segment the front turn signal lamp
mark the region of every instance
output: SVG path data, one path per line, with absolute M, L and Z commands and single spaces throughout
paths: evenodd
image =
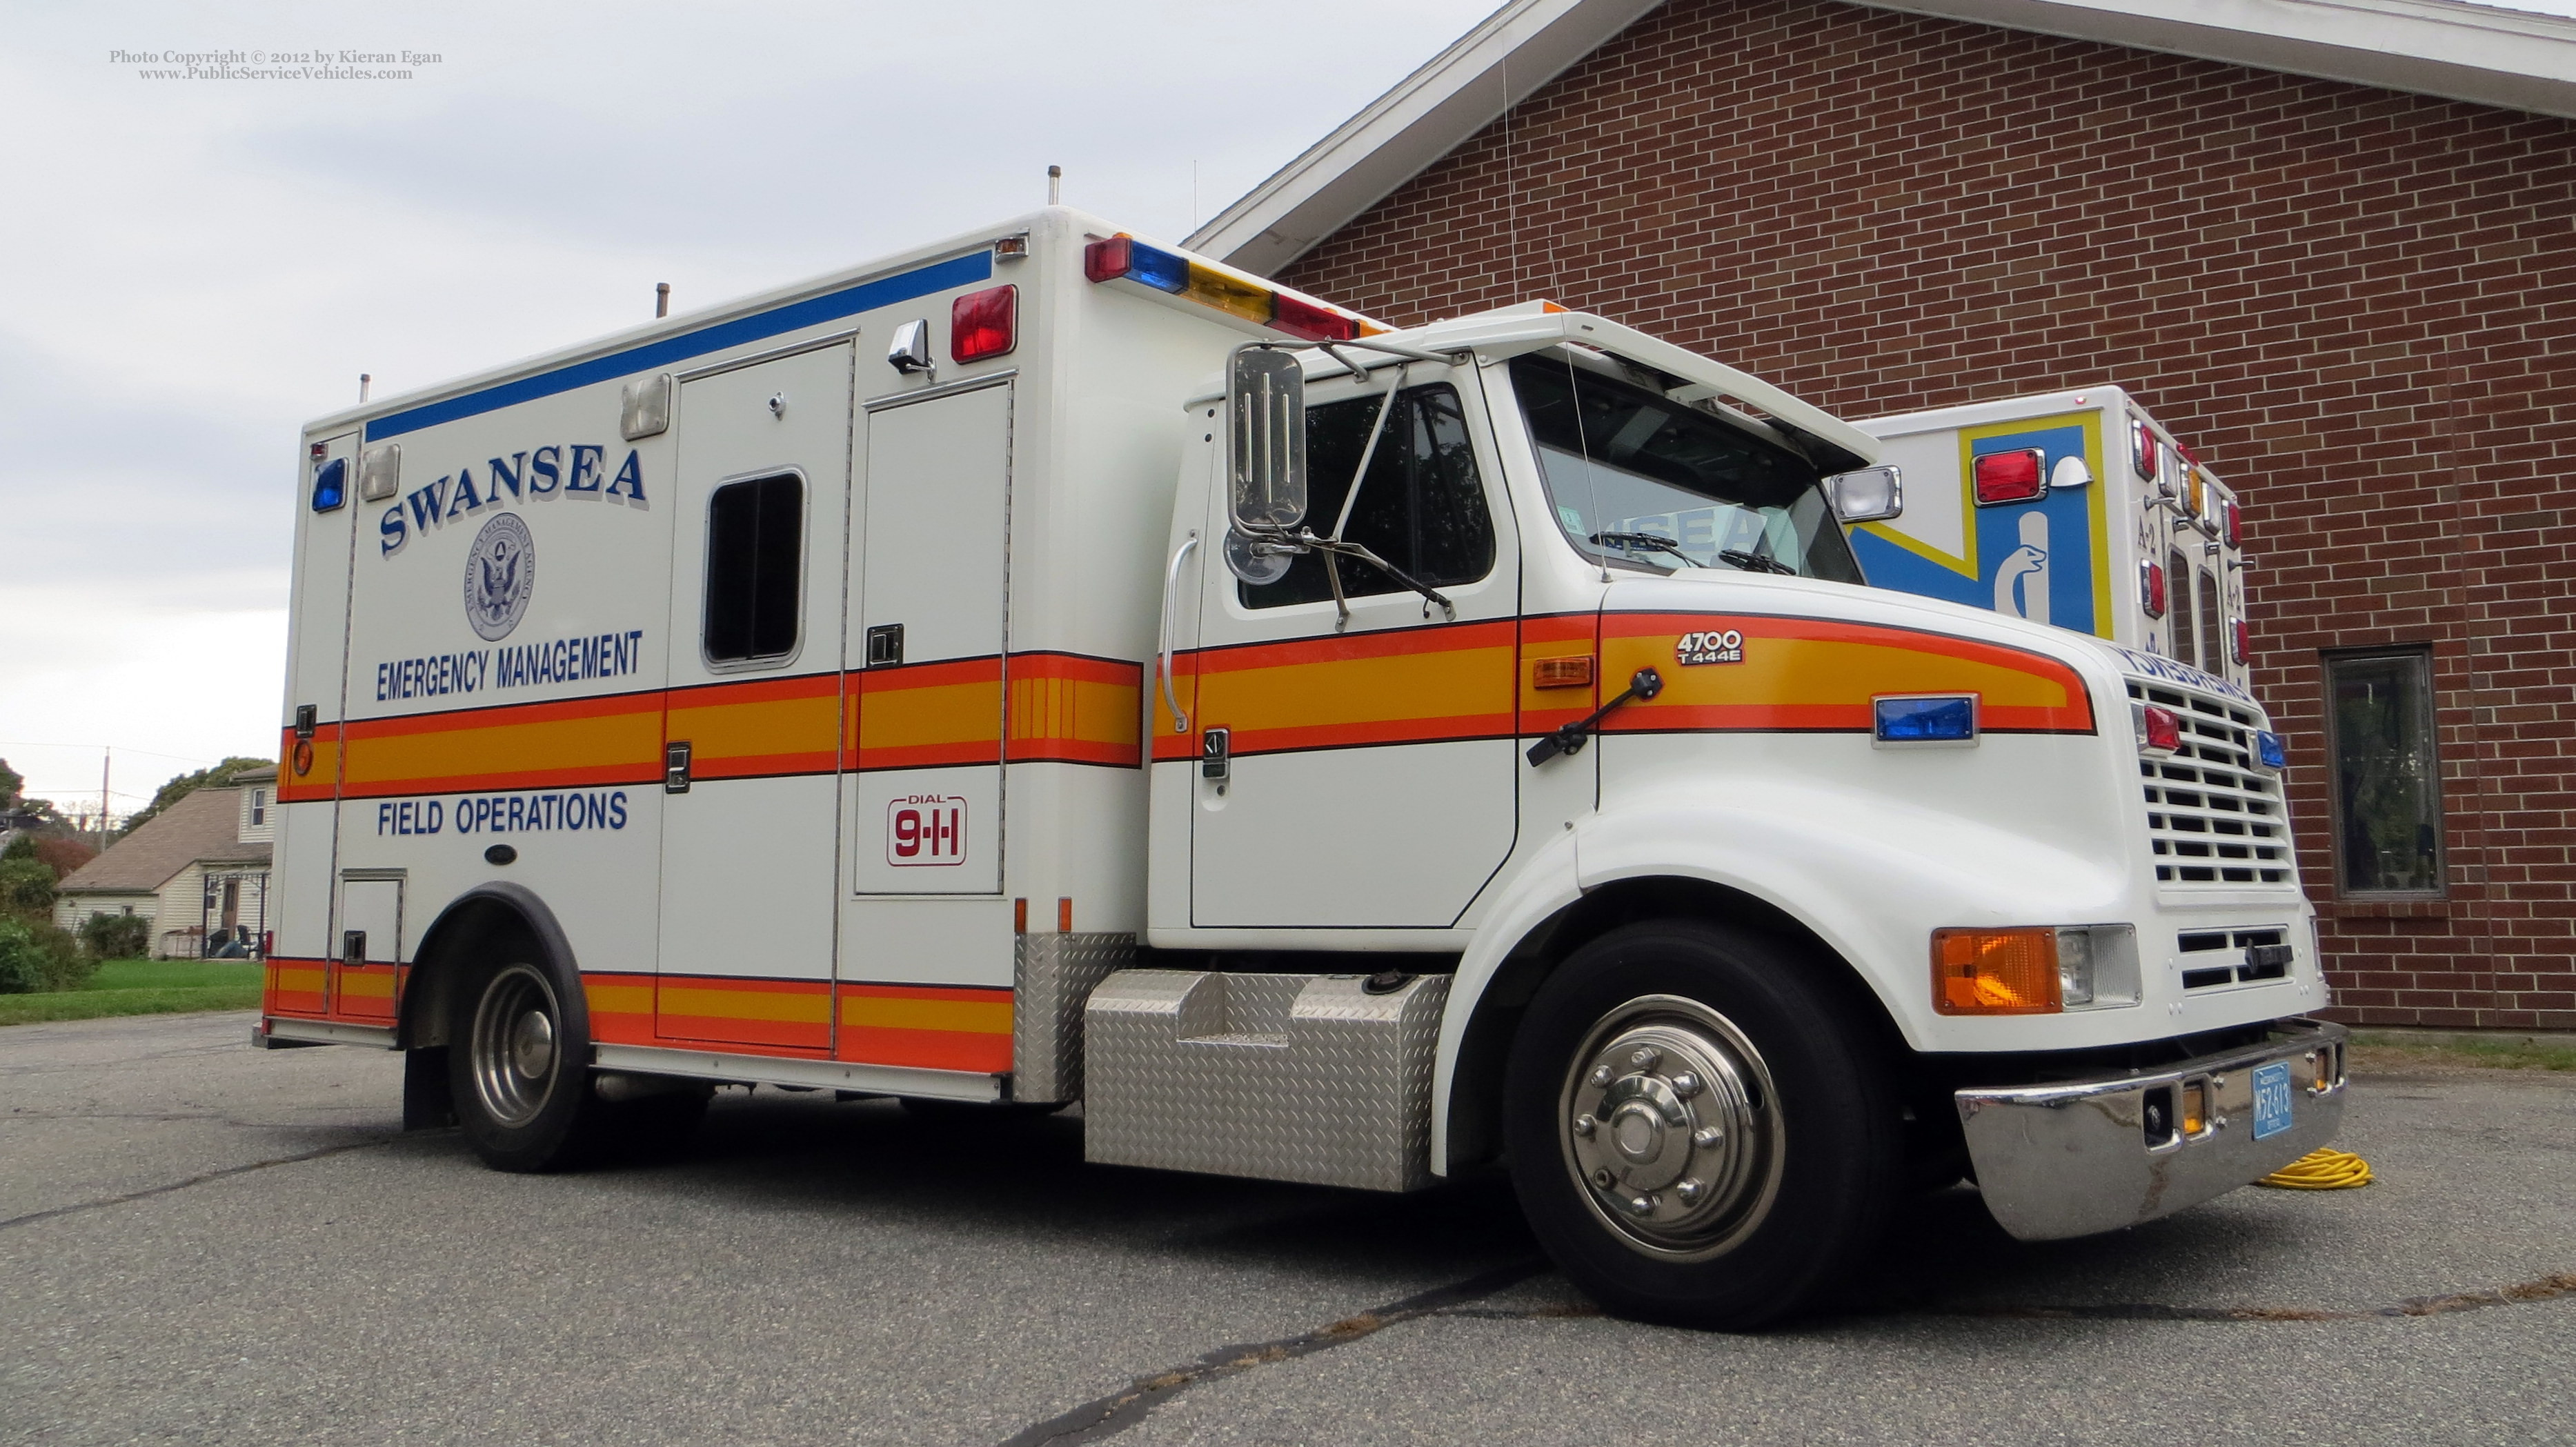
M 1933 1001 L 1936 1012 L 1945 1015 L 2023 1015 L 2135 1005 L 2140 999 L 2133 928 L 2125 925 L 2020 927 L 1996 929 L 1948 928 L 1932 932 Z

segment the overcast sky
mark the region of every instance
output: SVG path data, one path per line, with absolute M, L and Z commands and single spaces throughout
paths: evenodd
M 681 311 L 844 266 L 1042 205 L 1047 164 L 1066 167 L 1066 200 L 1174 241 L 1474 25 L 1498 0 L 1301 0 L 1287 26 L 1277 5 L 1010 0 L 890 3 L 431 5 L 49 5 L 0 3 L 0 449 L 0 750 L 44 798 L 96 808 L 102 743 L 116 745 L 120 813 L 174 773 L 229 753 L 272 754 L 279 712 L 295 448 L 301 422 L 352 403 L 363 370 L 381 397 L 649 319 L 655 281 L 670 281 Z M 409 80 L 197 82 L 153 79 L 113 54 L 221 49 L 428 52 Z
M 544 5 L 0 3 L 0 546 L 0 750 L 43 797 L 96 807 L 101 744 L 116 745 L 119 813 L 174 773 L 230 753 L 271 754 L 279 712 L 295 446 L 302 421 L 353 403 L 362 370 L 384 396 L 648 319 L 657 280 L 687 311 L 1010 215 L 1043 202 L 1045 165 L 1065 165 L 1067 201 L 1176 240 L 1468 29 L 1499 0 L 1302 0 L 1291 8 L 1216 0 L 978 0 L 972 4 L 771 1 L 755 6 L 556 0 Z M 134 54 L 215 50 L 414 52 L 410 79 L 194 81 L 150 78 Z M 2521 7 L 2576 14 L 2576 0 L 2525 0 Z

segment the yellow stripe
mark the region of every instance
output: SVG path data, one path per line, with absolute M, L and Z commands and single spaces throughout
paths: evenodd
M 1243 729 L 1285 726 L 1318 726 L 1511 713 L 1515 706 L 1516 648 L 1509 646 L 1417 652 L 1389 656 L 1204 672 L 1199 679 L 1204 709 L 1223 709 L 1227 717 L 1208 721 Z
M 654 1010 L 653 987 L 645 985 L 615 985 L 585 984 L 585 991 L 590 1010 L 599 1013 L 650 1014 Z
M 1011 684 L 1011 736 L 1017 740 L 1065 740 L 1131 746 L 1137 742 L 1139 723 L 1136 687 L 1064 678 L 1012 679 Z
M 609 716 L 458 728 L 352 740 L 347 777 L 351 785 L 390 781 L 592 767 L 660 758 L 663 719 L 657 709 Z
M 828 996 L 820 992 L 742 991 L 664 985 L 660 991 L 660 1015 L 801 1023 L 820 1025 L 829 1024 Z
M 883 749 L 998 740 L 1003 715 L 1000 680 L 983 680 L 969 683 L 886 690 L 866 695 L 859 709 L 859 744 L 862 749 Z
M 344 970 L 340 978 L 340 995 L 343 1000 L 355 998 L 372 999 L 392 999 L 394 992 L 394 977 L 389 974 L 352 973 Z
M 272 966 L 269 971 L 272 987 L 284 991 L 319 993 L 325 988 L 325 971 L 319 968 L 292 968 Z
M 690 740 L 697 757 L 709 758 L 827 752 L 834 750 L 840 722 L 840 699 L 836 693 L 815 697 L 671 707 L 669 714 L 668 737 Z
M 992 1034 L 1009 1034 L 1012 1028 L 1012 1005 L 1006 1001 L 986 1002 L 852 995 L 842 997 L 842 1024 L 883 1028 L 955 1031 Z
M 1988 706 L 2067 707 L 2071 700 L 2061 682 L 2008 666 L 1901 647 L 1815 639 L 1765 639 L 1748 637 L 1744 663 L 1726 667 L 1673 667 L 1672 643 L 1664 636 L 1608 639 L 1604 650 L 1606 675 L 1617 680 L 1644 666 L 1656 666 L 1668 681 L 1664 693 L 1644 708 L 1734 704 L 1773 706 L 1865 704 L 1876 694 L 1974 690 Z

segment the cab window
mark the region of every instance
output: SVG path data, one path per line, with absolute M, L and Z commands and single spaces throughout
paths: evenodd
M 731 483 L 714 489 L 709 500 L 706 586 L 702 646 L 710 664 L 753 664 L 784 659 L 797 651 L 804 498 L 801 479 L 792 473 Z
M 1428 586 L 1439 588 L 1475 582 L 1492 571 L 1496 549 L 1495 535 L 1460 399 L 1452 386 L 1435 383 L 1398 392 L 1343 534 Z M 1307 526 L 1328 537 L 1340 518 L 1383 397 L 1374 395 L 1310 407 L 1307 414 L 1309 505 Z M 1299 555 L 1279 581 L 1260 585 L 1238 582 L 1239 598 L 1247 608 L 1269 608 L 1331 599 L 1333 590 L 1320 554 Z M 1368 562 L 1343 557 L 1340 562 L 1343 592 L 1352 598 L 1411 590 Z

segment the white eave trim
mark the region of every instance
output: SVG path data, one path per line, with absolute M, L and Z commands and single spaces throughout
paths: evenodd
M 2576 20 L 2454 0 L 1846 0 L 1871 8 L 1982 23 L 2560 117 L 2576 117 Z
M 2576 117 L 2576 20 L 2454 0 L 1844 0 L 1860 6 L 2100 42 L 2552 116 Z M 1657 7 L 1661 0 L 1514 0 L 1187 238 L 1187 248 L 1261 275 L 1276 273 Z
M 1513 0 L 1190 236 L 1186 247 L 1264 276 L 1280 269 L 1468 139 L 1653 9 L 1662 0 Z

